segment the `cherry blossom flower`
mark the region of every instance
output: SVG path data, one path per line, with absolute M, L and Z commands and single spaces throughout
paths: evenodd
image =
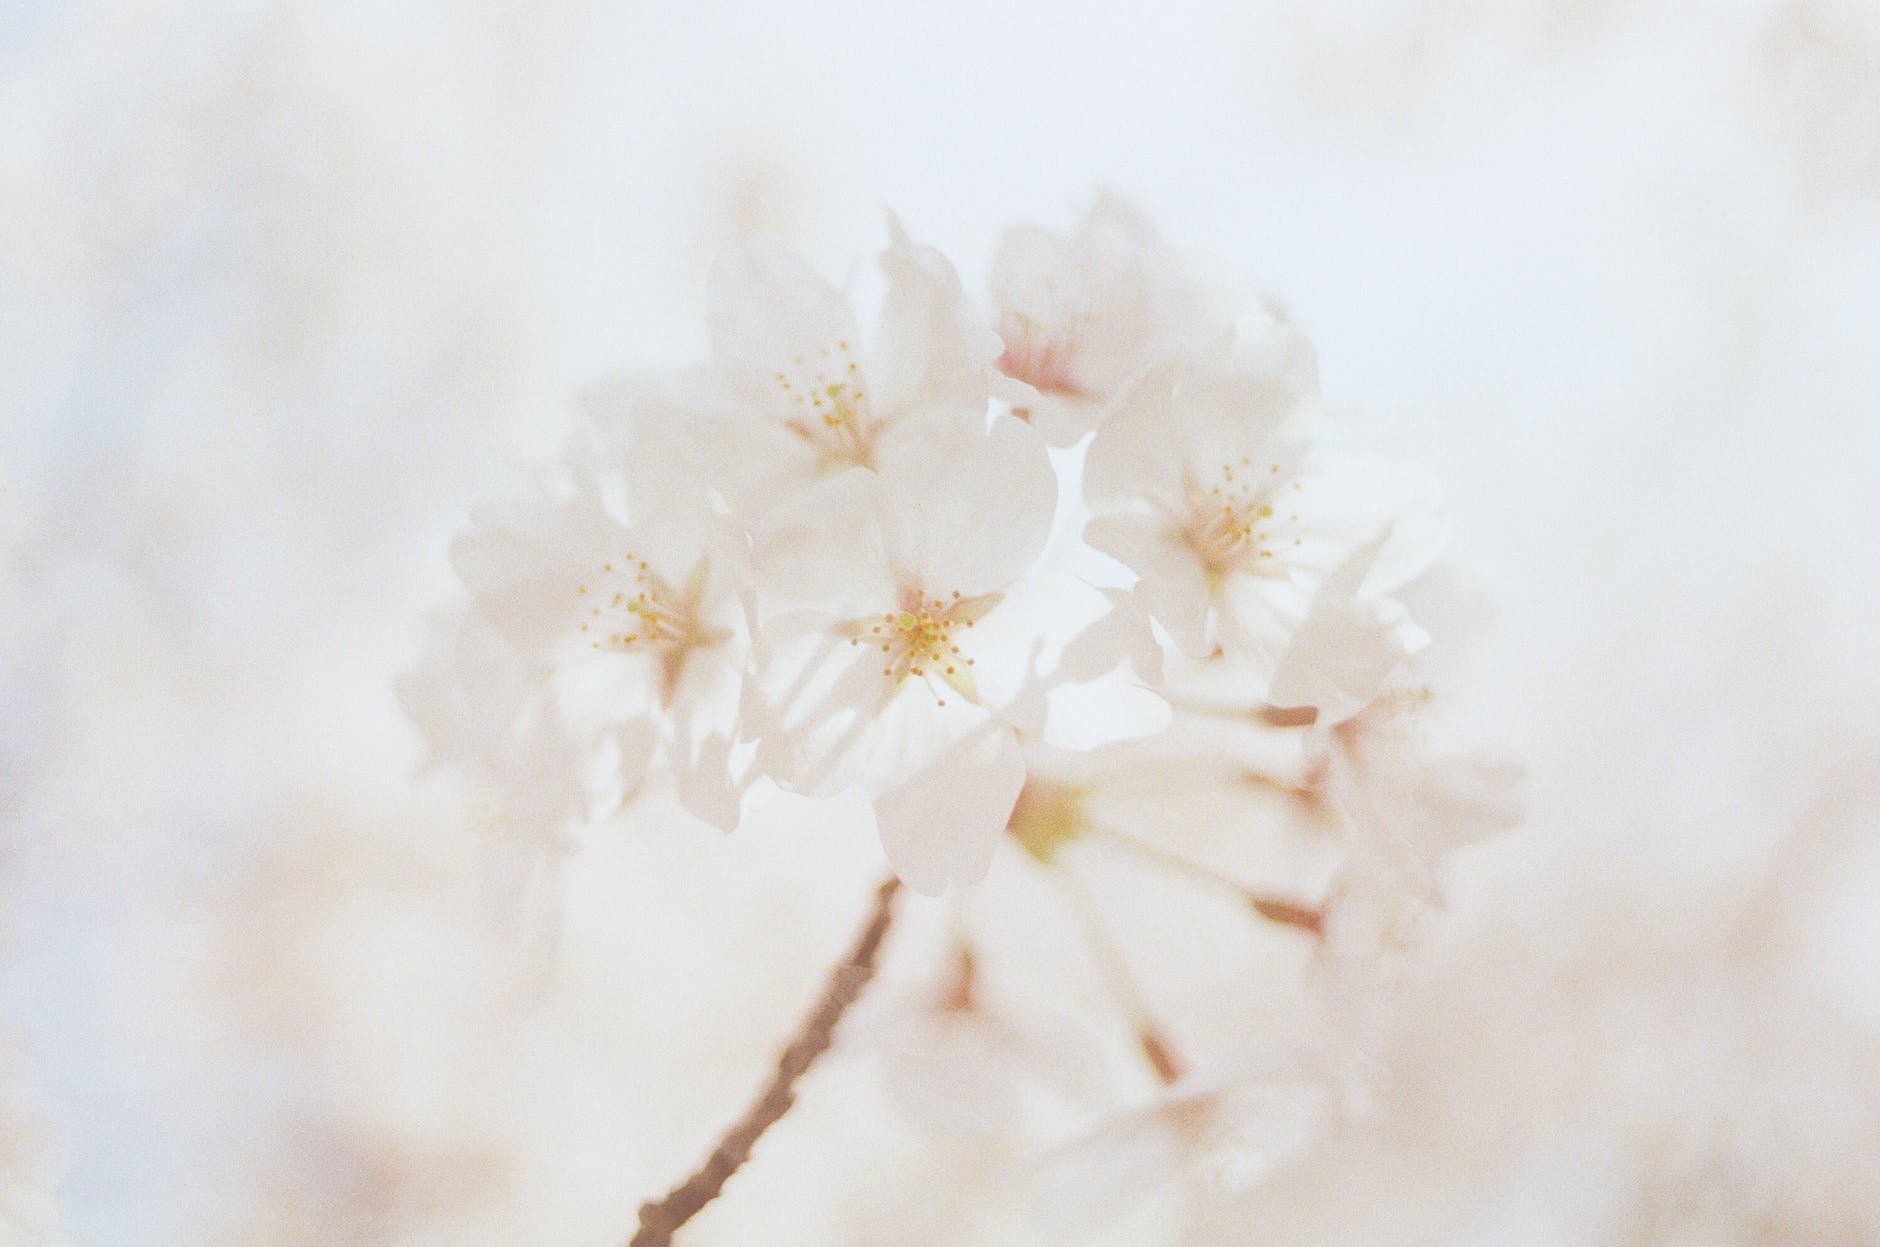
M 453 548 L 453 562 L 470 592 L 473 609 L 536 667 L 538 683 L 578 739 L 609 752 L 621 793 L 637 790 L 656 757 L 663 758 L 682 802 L 696 815 L 727 830 L 738 823 L 742 779 L 731 766 L 738 700 L 748 642 L 743 597 L 745 571 L 736 538 L 707 509 L 665 495 L 684 488 L 684 483 L 635 471 L 633 522 L 622 522 L 601 499 L 596 482 L 586 480 L 568 497 L 542 497 L 483 508 Z
M 589 395 L 584 428 L 530 497 L 479 508 L 451 554 L 470 601 L 400 690 L 439 762 L 475 775 L 518 842 L 555 848 L 567 827 L 650 787 L 666 787 L 697 817 L 726 829 L 769 817 L 755 784 L 867 810 L 891 870 L 852 954 L 788 1047 L 775 1080 L 708 1165 L 643 1210 L 640 1242 L 666 1242 L 789 1104 L 791 1088 L 857 996 L 850 970 L 872 972 L 902 884 L 931 895 L 977 883 L 1005 844 L 998 883 L 1063 892 L 1069 960 L 1042 959 L 1098 992 L 1097 1025 L 1057 1027 L 1047 991 L 1018 1011 L 978 975 L 999 953 L 956 912 L 952 959 L 914 995 L 861 1004 L 893 1095 L 946 1131 L 1021 1136 L 1089 1127 L 1036 1174 L 1085 1218 L 1183 1185 L 1242 1186 L 1310 1146 L 1333 1113 L 1323 1052 L 1284 1066 L 1224 1067 L 1221 1032 L 1186 1025 L 1186 1001 L 1234 988 L 1269 1005 L 1314 966 L 1335 1023 L 1384 996 L 1377 973 L 1440 901 L 1439 871 L 1452 849 L 1513 820 L 1512 767 L 1474 751 L 1441 751 L 1427 739 L 1424 608 L 1405 605 L 1443 537 L 1434 484 L 1415 468 L 1319 455 L 1319 381 L 1310 347 L 1269 308 L 1168 247 L 1123 204 L 1103 198 L 1070 236 L 1021 229 L 1006 236 L 994 274 L 997 331 L 975 315 L 950 264 L 890 220 L 880 315 L 865 333 L 846 296 L 781 246 L 757 242 L 730 255 L 712 275 L 709 360 L 686 373 L 618 379 Z M 1116 1074 L 1157 1087 L 1149 1102 L 1090 1121 Z M 1142 916 L 1193 888 L 1181 932 L 1144 928 Z M 1188 962 L 1213 967 L 1171 993 L 1138 973 Z M 1253 1047 L 1293 1049 L 1313 1027 L 1277 1026 Z M 1186 932 L 1209 955 L 1167 957 Z
M 1003 416 L 988 431 L 931 432 L 926 460 L 840 474 L 778 507 L 753 534 L 755 588 L 761 624 L 745 715 L 764 770 L 786 788 L 822 796 L 856 785 L 874 799 L 877 824 L 890 861 L 912 888 L 934 893 L 981 877 L 1025 775 L 1016 733 L 1077 732 L 1081 715 L 1053 712 L 1053 692 L 1097 667 L 1072 646 L 1080 633 L 1102 627 L 1117 608 L 1104 594 L 1068 577 L 1026 577 L 1047 536 L 1055 501 L 1055 478 L 1042 441 L 1023 423 Z
M 1364 712 L 1312 735 L 1320 793 L 1350 832 L 1354 843 L 1353 877 L 1378 876 L 1366 883 L 1346 882 L 1338 888 L 1353 893 L 1374 889 L 1379 880 L 1394 880 L 1397 889 L 1425 902 L 1438 901 L 1440 864 L 1457 849 L 1516 825 L 1523 809 L 1523 769 L 1509 757 L 1479 748 L 1463 748 L 1443 741 L 1432 719 L 1430 686 L 1417 684 L 1413 672 L 1382 693 Z M 1348 925 L 1353 904 L 1334 902 L 1333 926 Z
M 1092 513 L 1085 540 L 1137 572 L 1136 596 L 1184 655 L 1197 660 L 1219 655 L 1242 669 L 1248 695 L 1260 698 L 1326 577 L 1355 552 L 1378 540 L 1361 587 L 1367 595 L 1385 594 L 1427 566 L 1441 542 L 1433 482 L 1416 468 L 1354 460 L 1322 463 L 1309 457 L 1307 437 L 1317 404 L 1312 394 L 1271 361 L 1215 356 L 1157 367 L 1128 393 L 1090 446 L 1083 485 Z
M 1061 1102 L 1083 1102 L 1102 1081 L 1102 1062 L 1079 1018 L 1058 1012 L 1047 997 L 1007 1001 L 986 983 L 986 975 L 971 943 L 957 941 L 938 981 L 922 984 L 917 993 L 885 1004 L 858 1033 L 877 1051 L 887 1091 L 900 1109 L 923 1125 L 955 1134 L 987 1134 L 1014 1129 L 1020 1124 L 1027 1093 L 1041 1089 Z
M 424 659 L 397 683 L 402 708 L 425 736 L 428 746 L 427 769 L 449 769 L 474 779 L 487 830 L 538 850 L 555 850 L 566 827 L 585 816 L 589 803 L 578 757 L 552 700 L 543 695 L 538 666 L 507 642 L 491 623 L 468 612 L 438 619 Z
M 1040 1211 L 1047 1222 L 1071 1232 L 1124 1217 L 1176 1184 L 1218 1192 L 1248 1189 L 1322 1143 L 1336 1119 L 1339 1101 L 1333 1080 L 1299 1062 L 1300 1068 L 1269 1073 L 1225 1068 L 1185 1076 L 1138 1106 L 1108 1116 L 1082 1136 L 1052 1150 L 1038 1161 Z
M 952 265 L 935 250 L 912 242 L 897 219 L 889 217 L 890 245 L 879 259 L 886 286 L 874 334 L 865 343 L 847 298 L 792 252 L 775 242 L 756 241 L 723 258 L 712 274 L 709 319 L 712 361 L 670 383 L 649 381 L 604 389 L 590 406 L 597 426 L 623 434 L 633 455 L 659 462 L 720 494 L 735 514 L 752 517 L 813 482 L 853 467 L 873 468 L 928 456 L 927 437 L 932 426 L 983 426 L 999 341 L 969 305 Z
M 992 284 L 996 322 L 1002 345 L 999 394 L 1055 445 L 1069 445 L 1100 424 L 1113 402 L 1148 369 L 1242 333 L 1269 335 L 1290 345 L 1303 369 L 1312 367 L 1302 339 L 1251 303 L 1243 293 L 1214 278 L 1202 262 L 1168 248 L 1141 214 L 1115 196 L 1099 195 L 1073 233 L 1066 235 L 1027 225 L 1006 231 L 994 262 Z

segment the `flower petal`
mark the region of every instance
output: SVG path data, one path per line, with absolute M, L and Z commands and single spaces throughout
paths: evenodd
M 774 240 L 752 242 L 724 257 L 715 265 L 710 278 L 708 328 L 715 358 L 741 385 L 764 397 L 766 405 L 775 405 L 782 397 L 773 384 L 777 373 L 789 369 L 799 360 L 811 360 L 824 350 L 855 341 L 855 325 L 847 300 L 794 253 Z
M 903 579 L 939 596 L 955 590 L 969 597 L 1001 590 L 1031 567 L 1043 550 L 1056 508 L 1057 482 L 1047 449 L 1038 435 L 1021 421 L 1000 416 L 988 432 L 963 426 L 933 429 L 918 458 L 904 457 L 880 465 L 889 551 Z
M 893 690 L 881 673 L 878 653 L 866 646 L 854 645 L 829 616 L 807 611 L 779 616 L 764 627 L 753 649 L 754 672 L 745 682 L 741 718 L 747 736 L 758 741 L 757 766 L 785 789 L 811 796 L 830 796 L 859 780 L 873 753 L 878 735 L 876 721 Z
M 856 467 L 803 489 L 773 509 L 752 531 L 753 590 L 761 616 L 801 609 L 814 609 L 835 618 L 858 618 L 884 609 L 894 604 L 898 587 L 882 537 L 883 487 L 874 473 Z
M 1165 519 L 1138 514 L 1119 514 L 1094 518 L 1084 532 L 1088 544 L 1126 564 L 1139 575 L 1133 593 L 1140 606 L 1167 629 L 1177 648 L 1193 657 L 1204 657 L 1213 649 L 1208 634 L 1210 595 L 1207 577 L 1197 556 Z
M 939 895 L 949 887 L 973 884 L 986 874 L 994 849 L 1024 783 L 1024 762 L 1012 730 L 966 699 L 948 698 L 943 706 L 921 685 L 908 684 L 883 717 L 884 738 L 877 767 L 871 767 L 871 785 L 879 790 L 876 806 L 877 826 L 890 863 L 908 886 L 924 895 Z
M 1317 707 L 1321 724 L 1342 721 L 1370 705 L 1410 651 L 1406 637 L 1407 611 L 1390 599 L 1361 600 L 1358 595 L 1372 573 L 1387 538 L 1382 533 L 1341 564 L 1319 589 L 1274 675 L 1267 699 L 1278 707 Z
M 532 655 L 545 656 L 573 639 L 585 611 L 584 586 L 600 575 L 606 561 L 622 557 L 630 547 L 626 530 L 592 502 L 531 499 L 484 507 L 472 514 L 472 529 L 452 542 L 451 561 L 478 608 L 514 644 Z
M 987 399 L 993 363 L 1001 348 L 996 334 L 983 323 L 964 296 L 961 283 L 951 263 L 938 250 L 913 243 L 894 214 L 888 216 L 892 244 L 880 258 L 888 283 L 880 324 L 870 353 L 869 372 L 877 409 L 886 415 L 915 407 L 934 406 L 982 413 Z
M 1120 607 L 1105 593 L 1063 574 L 1049 574 L 1020 580 L 979 623 L 972 637 L 973 672 L 982 703 L 1019 730 L 1039 734 L 1049 743 L 1068 748 L 1086 748 L 1152 733 L 1167 722 L 1167 703 L 1143 686 L 1128 664 L 1140 654 L 1147 622 L 1129 605 Z

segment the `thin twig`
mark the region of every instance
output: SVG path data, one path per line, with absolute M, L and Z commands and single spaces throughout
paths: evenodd
M 723 1137 L 702 1167 L 663 1198 L 641 1206 L 639 1226 L 628 1247 L 669 1247 L 676 1231 L 719 1195 L 728 1179 L 747 1161 L 758 1139 L 794 1104 L 796 1082 L 831 1044 L 836 1026 L 875 973 L 877 956 L 892 917 L 892 904 L 901 882 L 892 875 L 879 886 L 871 916 L 845 959 L 832 972 L 823 993 L 783 1053 L 770 1083 Z

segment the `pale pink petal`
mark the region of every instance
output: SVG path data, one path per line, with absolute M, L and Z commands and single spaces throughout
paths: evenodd
M 1340 565 L 1322 584 L 1274 675 L 1267 700 L 1280 707 L 1317 707 L 1321 723 L 1340 722 L 1369 706 L 1410 652 L 1406 642 L 1407 612 L 1389 599 L 1360 599 L 1358 595 L 1369 578 L 1388 538 L 1380 533 Z
M 965 297 L 956 271 L 940 252 L 909 240 L 899 220 L 889 214 L 891 245 L 880 258 L 888 283 L 879 329 L 871 348 L 869 366 L 876 409 L 888 418 L 913 407 L 933 406 L 984 413 L 993 362 L 1001 348 L 997 335 L 981 321 Z
M 882 537 L 883 486 L 874 473 L 856 468 L 806 487 L 772 510 L 752 531 L 753 588 L 761 614 L 767 615 L 798 609 L 816 609 L 841 618 L 858 618 L 878 612 L 896 601 L 898 587 Z
M 943 706 L 924 685 L 909 683 L 883 715 L 883 736 L 868 781 L 878 792 L 876 822 L 889 863 L 912 890 L 937 896 L 950 887 L 969 885 L 982 878 L 1024 781 L 1024 764 L 1013 731 L 964 698 L 947 698 Z
M 746 735 L 758 742 L 757 766 L 784 788 L 807 796 L 829 796 L 858 781 L 873 754 L 878 733 L 877 721 L 894 690 L 880 667 L 880 654 L 871 647 L 853 644 L 842 626 L 815 612 L 798 612 L 772 619 L 759 634 L 753 653 L 754 670 L 745 683 L 741 717 Z
M 1210 592 L 1207 576 L 1196 555 L 1166 519 L 1142 515 L 1122 514 L 1093 518 L 1084 534 L 1088 544 L 1128 565 L 1139 577 L 1133 592 L 1140 605 L 1166 629 L 1177 647 L 1193 657 L 1205 657 L 1212 649 L 1208 626 Z
M 1132 609 L 1119 607 L 1109 596 L 1069 576 L 1050 574 L 1019 581 L 978 624 L 971 637 L 974 679 L 981 701 L 1005 721 L 1061 747 L 1084 748 L 1149 734 L 1167 722 L 1167 703 L 1145 687 L 1130 666 L 1147 634 L 1146 624 Z
M 451 561 L 479 611 L 491 620 L 512 643 L 530 653 L 545 654 L 572 641 L 585 610 L 584 593 L 609 560 L 623 557 L 631 546 L 625 529 L 594 504 L 536 499 L 482 507 L 472 515 L 472 529 L 452 542 Z
M 955 590 L 969 597 L 999 590 L 1030 568 L 1043 550 L 1056 508 L 1056 477 L 1045 445 L 1035 432 L 1018 420 L 1001 416 L 987 433 L 968 428 L 934 429 L 922 459 L 883 465 L 881 475 L 890 554 L 903 579 L 941 598 Z
M 708 328 L 715 358 L 723 368 L 764 395 L 773 394 L 776 374 L 789 371 L 799 361 L 812 361 L 823 351 L 855 342 L 855 322 L 845 297 L 791 251 L 775 241 L 756 241 L 724 257 L 712 269 L 709 292 Z

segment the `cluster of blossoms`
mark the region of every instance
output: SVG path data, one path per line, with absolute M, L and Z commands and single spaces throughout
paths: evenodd
M 1167 245 L 1127 206 L 1101 198 L 1069 235 L 1028 228 L 1009 232 L 995 260 L 989 318 L 971 301 L 949 262 L 891 221 L 873 332 L 860 329 L 849 299 L 785 249 L 752 244 L 723 260 L 711 279 L 711 361 L 683 374 L 614 385 L 587 402 L 583 429 L 533 497 L 481 508 L 452 553 L 470 600 L 402 691 L 439 760 L 489 783 L 511 828 L 541 838 L 650 789 L 664 789 L 702 821 L 732 831 L 768 786 L 807 796 L 866 795 L 890 867 L 913 890 L 934 895 L 979 881 L 1003 838 L 1048 868 L 1071 847 L 1107 843 L 1241 894 L 1258 916 L 1320 942 L 1388 945 L 1432 898 L 1441 854 L 1511 820 L 1511 773 L 1503 763 L 1431 753 L 1425 631 L 1404 603 L 1443 539 L 1435 485 L 1419 469 L 1319 454 L 1320 388 L 1309 344 L 1267 304 Z M 1289 881 L 1249 880 L 1194 856 L 1230 840 L 1288 842 Z M 1162 1084 L 1180 1083 L 1185 1065 L 1134 1006 L 1142 1051 Z M 938 1012 L 971 1012 L 973 951 L 965 943 Z

